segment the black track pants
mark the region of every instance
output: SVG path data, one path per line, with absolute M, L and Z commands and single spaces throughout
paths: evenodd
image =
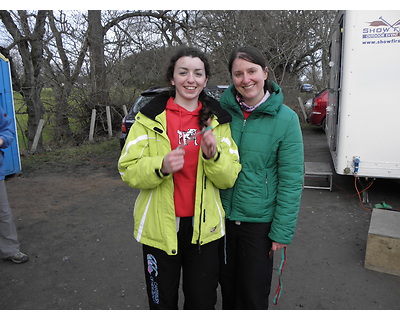
M 221 256 L 221 267 L 220 280 L 222 296 L 222 308 L 227 310 L 238 309 L 242 310 L 247 309 L 257 310 L 268 309 L 268 302 L 271 285 L 273 266 L 273 257 L 268 255 L 271 249 L 272 243 L 268 236 L 271 227 L 271 223 L 241 223 L 239 224 L 234 221 L 226 220 L 226 234 L 225 239 L 220 241 Z
M 149 246 L 143 245 L 143 252 L 145 276 L 150 309 L 178 309 L 178 297 L 180 278 L 182 269 L 182 287 L 184 295 L 184 309 L 194 309 L 198 310 L 205 309 L 215 309 L 217 297 L 218 276 L 219 268 L 219 241 L 215 241 L 200 247 L 196 245 L 191 244 L 191 240 L 193 231 L 192 222 L 192 218 L 181 218 L 178 236 L 178 254 L 173 256 L 161 250 Z

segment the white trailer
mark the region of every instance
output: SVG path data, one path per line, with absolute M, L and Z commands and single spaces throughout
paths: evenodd
M 335 170 L 337 174 L 371 178 L 400 178 L 400 11 L 343 11 L 339 12 L 335 22 L 332 35 L 330 52 L 331 66 L 329 93 L 330 101 L 327 109 L 326 126 L 325 130 Z

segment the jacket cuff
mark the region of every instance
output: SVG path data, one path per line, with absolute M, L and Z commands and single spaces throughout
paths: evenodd
M 164 178 L 169 176 L 171 174 L 167 173 L 169 174 L 164 174 L 161 169 L 155 169 L 156 174 L 161 178 Z
M 202 155 L 205 160 L 209 160 L 214 159 L 214 162 L 218 160 L 220 156 L 220 152 L 217 150 L 213 158 L 207 158 L 203 152 Z

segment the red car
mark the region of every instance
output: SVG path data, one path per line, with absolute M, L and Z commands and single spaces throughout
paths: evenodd
M 329 102 L 329 100 L 328 89 L 324 89 L 315 96 L 312 100 L 312 101 L 311 107 L 312 109 L 310 117 L 310 123 L 314 125 L 321 126 L 325 129 L 326 112 L 326 108 Z

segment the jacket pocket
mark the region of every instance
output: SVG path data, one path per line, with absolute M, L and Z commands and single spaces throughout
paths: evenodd
M 211 198 L 205 199 L 203 205 L 206 204 L 202 211 L 200 215 L 200 225 L 199 229 L 200 237 L 200 244 L 208 243 L 217 239 L 225 235 L 225 229 L 224 225 L 225 213 L 221 202 L 219 193 L 219 189 L 212 185 L 212 192 L 208 193 L 208 197 L 213 197 Z M 211 184 L 206 187 L 211 187 Z

